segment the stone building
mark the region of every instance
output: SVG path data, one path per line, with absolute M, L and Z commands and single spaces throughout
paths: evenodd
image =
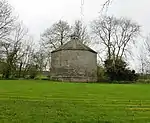
M 95 51 L 81 43 L 77 38 L 73 37 L 72 36 L 71 40 L 57 49 L 51 52 L 51 72 L 50 70 L 52 80 L 66 81 L 75 82 L 96 82 L 97 80 L 97 54 Z

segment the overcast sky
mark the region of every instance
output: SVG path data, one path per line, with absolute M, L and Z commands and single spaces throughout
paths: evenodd
M 40 39 L 40 33 L 42 33 L 45 29 L 49 27 L 55 22 L 61 19 L 68 21 L 71 25 L 77 19 L 81 19 L 81 8 L 80 10 L 81 4 L 81 0 L 8 0 L 8 2 L 12 5 L 19 17 L 23 22 L 29 30 L 29 32 L 33 37 L 36 42 Z M 150 31 L 150 15 L 149 17 L 150 11 L 150 0 L 113 0 L 113 4 L 109 7 L 108 12 L 109 15 L 113 15 L 119 17 L 126 17 L 135 21 L 141 25 L 142 27 L 143 35 L 147 35 Z M 99 13 L 101 9 L 102 5 L 106 0 L 84 0 L 83 10 L 84 18 L 83 16 L 83 21 L 87 24 L 94 19 L 100 15 Z M 135 64 L 135 60 L 133 63 L 132 61 L 133 67 Z M 138 52 L 136 51 L 136 49 L 134 53 Z
M 81 1 L 82 0 L 8 0 L 10 4 L 14 7 L 15 11 L 19 16 L 21 21 L 22 20 L 29 30 L 29 32 L 36 40 L 39 39 L 39 35 L 47 28 L 51 26 L 51 24 L 59 20 L 60 19 L 66 20 L 70 23 L 73 23 L 75 19 L 80 19 L 81 15 L 80 11 Z M 150 9 L 150 0 L 114 0 L 113 4 L 111 6 L 108 11 L 109 15 L 114 15 L 118 17 L 127 17 L 132 19 L 133 20 L 138 22 L 144 28 L 142 28 L 145 34 L 149 33 L 150 31 L 149 29 L 150 25 L 150 15 L 149 17 Z M 84 7 L 83 5 L 84 10 L 83 11 L 84 17 L 83 19 L 85 23 L 87 23 L 99 16 L 99 11 L 101 10 L 101 6 L 104 2 L 106 0 L 84 0 Z

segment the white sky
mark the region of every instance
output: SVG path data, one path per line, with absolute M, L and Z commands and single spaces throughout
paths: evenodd
M 81 15 L 80 12 L 81 0 L 8 0 L 10 4 L 14 7 L 15 11 L 19 16 L 20 18 L 29 29 L 30 34 L 32 34 L 35 39 L 39 39 L 39 35 L 47 28 L 51 26 L 51 24 L 52 24 L 60 19 L 66 20 L 70 23 L 73 23 L 75 19 L 80 19 Z M 142 27 L 143 25 L 143 30 L 146 33 L 150 32 L 149 28 L 150 26 L 150 15 L 149 17 L 150 9 L 150 0 L 114 0 L 114 1 L 109 10 L 108 13 L 119 17 L 121 16 L 130 18 L 135 21 L 137 21 Z M 105 0 L 84 0 L 84 9 L 83 14 L 84 12 L 84 16 L 83 20 L 87 23 L 99 16 L 99 13 L 98 13 L 101 9 L 101 5 L 103 4 Z
M 16 13 L 18 13 L 21 21 L 22 19 L 24 23 L 29 29 L 31 34 L 33 34 L 35 39 L 37 39 L 38 36 L 39 38 L 40 33 L 42 33 L 45 29 L 49 27 L 55 22 L 61 19 L 64 20 L 68 21 L 69 23 L 73 23 L 75 19 L 80 19 L 81 14 L 80 13 L 80 7 L 81 1 L 79 0 L 9 0 L 10 4 L 15 8 Z M 92 2 L 92 0 L 85 0 L 88 1 L 84 3 L 84 7 L 85 21 L 88 21 L 92 19 L 97 16 L 101 4 L 100 0 L 96 0 L 98 1 L 95 3 Z M 92 5 L 92 9 L 90 11 L 90 9 Z

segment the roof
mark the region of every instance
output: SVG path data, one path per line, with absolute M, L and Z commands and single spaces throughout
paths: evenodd
M 53 53 L 58 51 L 67 50 L 80 50 L 89 51 L 94 53 L 98 53 L 97 52 L 85 45 L 78 40 L 76 39 L 72 39 L 72 40 L 61 46 L 55 50 L 50 53 Z

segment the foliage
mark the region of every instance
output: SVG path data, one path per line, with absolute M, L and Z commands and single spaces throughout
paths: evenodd
M 129 68 L 127 68 L 127 63 L 121 59 L 115 60 L 115 61 L 112 59 L 109 60 L 108 58 L 106 61 L 105 59 L 105 63 L 104 65 L 106 70 L 106 74 L 107 74 L 111 82 L 112 81 L 136 81 L 138 77 L 134 70 L 129 70 Z
M 98 65 L 97 68 L 97 81 L 100 82 L 108 82 L 109 80 L 109 79 L 106 74 L 105 72 L 105 68 L 102 66 Z
M 28 74 L 30 78 L 30 79 L 34 79 L 38 74 L 38 66 L 36 65 L 30 65 L 30 70 L 29 68 Z
M 144 73 L 140 74 L 139 75 L 137 82 L 140 83 L 146 84 L 150 84 L 150 74 L 142 74 Z

